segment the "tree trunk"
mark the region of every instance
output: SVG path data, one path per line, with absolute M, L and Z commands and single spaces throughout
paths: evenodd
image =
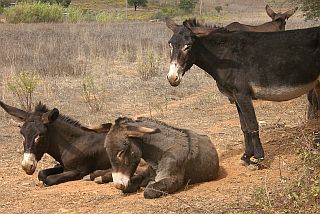
M 135 3 L 134 8 L 135 6 L 135 12 L 137 9 L 137 5 Z

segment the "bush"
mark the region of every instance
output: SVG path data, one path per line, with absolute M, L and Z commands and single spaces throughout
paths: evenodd
M 157 75 L 160 68 L 160 61 L 159 57 L 155 56 L 155 54 L 154 53 L 150 51 L 144 56 L 139 59 L 138 58 L 137 71 L 141 79 L 146 80 Z
M 194 9 L 198 1 L 199 0 L 180 0 L 179 7 L 179 8 L 188 13 L 191 13 Z
M 177 12 L 175 8 L 173 7 L 164 7 L 160 9 L 162 10 L 154 14 L 151 18 L 152 19 L 164 19 L 164 18 L 169 16 L 170 17 L 171 17 L 177 14 Z
M 24 71 L 22 72 L 21 72 L 15 77 L 8 81 L 7 85 L 9 89 L 17 98 L 22 108 L 28 111 L 32 110 L 32 102 L 33 94 L 39 82 L 39 80 L 38 76 L 35 72 L 31 71 Z
M 63 15 L 64 9 L 62 6 L 55 4 L 51 5 L 43 3 L 19 3 L 14 7 L 6 8 L 4 13 L 6 18 L 7 22 L 14 23 L 29 23 L 50 22 L 62 22 L 63 20 Z
M 215 9 L 219 14 L 222 10 L 222 6 L 216 6 Z

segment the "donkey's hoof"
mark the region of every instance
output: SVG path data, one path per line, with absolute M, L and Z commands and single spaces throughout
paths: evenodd
M 259 165 L 257 164 L 250 164 L 246 167 L 250 170 L 253 171 L 259 170 Z
M 249 166 L 247 165 L 251 164 L 246 161 L 241 159 L 239 163 L 240 163 L 241 166 Z
M 256 165 L 261 163 L 264 159 L 264 157 L 259 158 L 253 157 L 250 158 L 250 163 L 256 164 Z
M 91 179 L 90 174 L 87 175 L 82 178 L 82 180 L 87 181 L 91 181 Z
M 103 181 L 102 176 L 98 176 L 100 177 L 96 177 L 94 180 L 95 183 L 99 184 L 103 184 Z

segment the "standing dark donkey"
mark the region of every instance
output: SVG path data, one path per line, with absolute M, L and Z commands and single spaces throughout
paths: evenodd
M 93 176 L 99 176 L 103 174 L 105 178 L 109 177 L 109 182 L 112 181 L 110 161 L 104 147 L 104 141 L 107 133 L 97 133 L 82 125 L 78 122 L 64 115 L 60 115 L 58 109 L 48 110 L 46 106 L 40 103 L 35 107 L 35 111 L 31 113 L 22 110 L 8 105 L 0 101 L 0 106 L 8 113 L 23 122 L 20 131 L 23 137 L 24 154 L 22 162 L 22 169 L 29 175 L 33 174 L 36 170 L 37 164 L 46 152 L 61 164 L 59 166 L 40 171 L 38 175 L 39 180 L 43 181 L 45 185 L 53 185 L 69 181 L 82 179 L 84 176 L 97 170 Z M 109 176 L 105 175 L 109 172 Z
M 295 8 L 284 13 L 278 12 L 280 13 L 276 13 L 270 8 L 269 4 L 268 6 L 267 4 L 265 9 L 268 16 L 273 20 L 260 25 L 254 26 L 242 24 L 238 22 L 234 22 L 226 26 L 226 28 L 230 31 L 242 31 L 261 32 L 268 32 L 283 31 L 285 30 L 286 20 L 287 20 L 295 13 L 298 8 L 298 7 Z
M 136 121 L 128 118 L 118 118 L 112 126 L 106 137 L 105 146 L 110 159 L 113 171 L 112 176 L 116 187 L 124 192 L 130 192 L 130 186 L 133 179 L 133 175 L 142 157 L 151 167 L 153 178 L 151 178 L 144 191 L 144 198 L 156 198 L 168 193 L 174 193 L 185 185 L 213 180 L 218 177 L 219 163 L 217 152 L 213 144 L 207 136 L 197 134 L 190 130 L 174 128 L 158 121 L 147 118 L 138 118 Z
M 171 49 L 170 58 L 170 69 L 167 78 L 172 86 L 178 86 L 187 70 L 194 64 L 203 69 L 214 78 L 220 91 L 231 99 L 235 101 L 239 115 L 245 143 L 245 152 L 241 159 L 243 164 L 250 164 L 252 169 L 257 169 L 257 163 L 264 159 L 264 153 L 259 136 L 259 129 L 252 101 L 254 99 L 274 101 L 283 101 L 293 99 L 302 95 L 313 89 L 319 83 L 320 65 L 320 27 L 297 30 L 264 33 L 250 32 L 230 32 L 224 28 L 218 28 L 199 24 L 195 19 L 183 21 L 183 25 L 178 25 L 172 20 L 168 18 L 165 23 L 174 33 L 168 43 Z

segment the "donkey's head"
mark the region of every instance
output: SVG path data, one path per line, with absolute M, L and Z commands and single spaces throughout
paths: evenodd
M 186 71 L 190 69 L 195 62 L 196 57 L 195 50 L 195 45 L 200 37 L 206 36 L 218 29 L 213 26 L 206 26 L 199 22 L 195 19 L 189 19 L 184 21 L 182 25 L 177 25 L 171 18 L 166 18 L 166 23 L 167 27 L 173 31 L 173 35 L 168 42 L 170 47 L 170 66 L 169 71 L 167 75 L 167 79 L 172 86 L 178 86 L 180 83 Z
M 130 179 L 133 175 L 136 170 L 142 156 L 142 152 L 140 146 L 141 141 L 146 134 L 158 133 L 160 129 L 154 129 L 143 127 L 139 127 L 132 124 L 132 120 L 128 118 L 118 118 L 112 126 L 106 137 L 105 143 L 105 147 L 109 157 L 112 167 L 112 174 L 113 180 L 115 187 L 119 189 L 124 190 L 128 187 Z
M 280 23 L 279 30 L 285 30 L 286 20 L 288 19 L 297 11 L 298 7 L 295 8 L 287 11 L 284 13 L 278 12 L 280 13 L 276 13 L 271 9 L 269 5 L 266 5 L 266 12 L 268 15 L 272 20 L 272 21 L 276 21 Z
M 49 145 L 47 133 L 48 129 L 47 126 L 58 118 L 60 112 L 56 109 L 48 110 L 44 104 L 43 106 L 40 102 L 36 107 L 34 112 L 27 112 L 23 110 L 10 106 L 0 101 L 0 105 L 5 111 L 19 120 L 24 124 L 20 127 L 20 132 L 23 137 L 24 154 L 22 162 L 22 167 L 25 172 L 30 175 L 34 173 L 38 162 L 46 151 Z

